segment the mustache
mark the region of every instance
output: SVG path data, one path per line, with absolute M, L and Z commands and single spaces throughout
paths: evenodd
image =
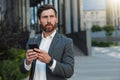
M 51 23 L 47 23 L 45 26 L 53 26 Z

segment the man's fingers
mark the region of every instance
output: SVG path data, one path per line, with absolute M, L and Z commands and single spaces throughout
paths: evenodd
M 32 61 L 37 58 L 37 53 L 32 50 L 28 50 L 26 54 L 26 59 L 31 62 Z

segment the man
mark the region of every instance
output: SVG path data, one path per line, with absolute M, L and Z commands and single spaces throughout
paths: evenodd
M 30 71 L 30 76 L 29 80 L 66 80 L 72 76 L 74 72 L 74 56 L 73 43 L 71 39 L 66 37 L 61 34 L 57 33 L 56 28 L 56 24 L 58 20 L 57 15 L 57 13 L 55 9 L 52 5 L 47 4 L 45 5 L 44 5 L 39 8 L 38 9 L 38 18 L 40 26 L 43 31 L 41 35 L 36 38 L 37 43 L 39 46 L 39 48 L 29 49 L 26 52 L 25 58 L 24 58 L 20 67 L 20 71 L 23 73 L 28 73 L 26 72 Z M 29 40 L 27 45 L 27 47 L 30 42 L 30 40 Z

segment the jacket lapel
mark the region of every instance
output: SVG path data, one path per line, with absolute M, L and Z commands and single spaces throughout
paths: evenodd
M 40 41 L 41 43 L 42 36 L 40 36 L 42 35 L 38 36 L 37 41 L 38 46 L 40 46 Z
M 32 63 L 32 68 L 30 74 L 29 80 L 33 80 L 35 69 L 36 64 L 36 60 L 35 59 Z M 36 42 L 38 45 L 39 46 L 42 38 L 41 35 L 36 38 L 37 39 Z
M 59 39 L 59 35 L 60 34 L 56 33 L 53 39 L 48 52 L 50 56 L 51 54 L 52 56 L 52 52 L 54 49 L 56 43 L 57 45 L 57 43 Z

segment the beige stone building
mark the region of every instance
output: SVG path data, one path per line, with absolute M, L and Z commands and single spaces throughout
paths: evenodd
M 117 30 L 119 28 L 120 30 L 120 0 L 106 0 L 106 6 L 107 20 L 107 24 L 110 24 L 116 27 Z
M 85 10 L 83 11 L 84 21 L 84 26 L 88 29 L 92 27 L 94 25 L 98 25 L 102 27 L 102 26 L 106 25 L 106 11 L 104 10 Z

